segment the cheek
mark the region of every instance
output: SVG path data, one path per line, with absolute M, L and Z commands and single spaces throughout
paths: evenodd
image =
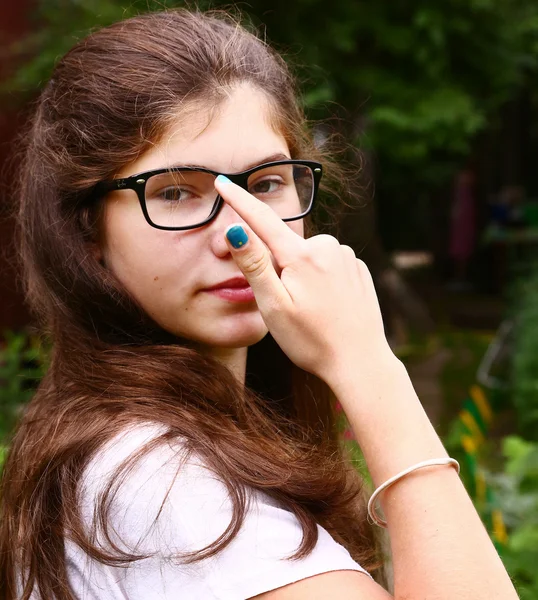
M 133 203 L 129 205 L 119 203 L 110 205 L 105 214 L 104 223 L 105 243 L 103 247 L 103 255 L 105 264 L 120 280 L 130 291 L 134 291 L 162 274 L 166 269 L 166 264 L 173 261 L 172 249 L 173 239 L 169 232 L 159 230 L 152 227 L 146 222 L 138 204 Z
M 208 247 L 202 230 L 196 230 L 175 232 L 156 229 L 147 223 L 136 200 L 132 203 L 121 202 L 109 204 L 104 216 L 105 238 L 106 242 L 103 247 L 103 254 L 105 265 L 116 277 L 129 293 L 137 299 L 149 314 L 158 320 L 167 319 L 169 314 L 176 314 L 183 306 L 186 310 L 192 305 L 193 293 L 200 281 L 201 249 Z

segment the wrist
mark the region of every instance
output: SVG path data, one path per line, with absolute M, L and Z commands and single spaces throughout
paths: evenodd
M 345 370 L 338 369 L 339 375 L 332 380 L 331 388 L 343 409 L 363 454 L 375 485 L 380 485 L 395 474 L 418 462 L 430 459 L 446 457 L 447 453 L 440 439 L 415 391 L 411 380 L 403 363 L 395 356 L 380 355 L 377 359 L 362 365 L 360 369 L 351 370 L 347 362 Z
M 366 354 L 356 354 L 351 352 L 336 357 L 328 365 L 328 375 L 324 379 L 337 396 L 346 394 L 348 390 L 358 392 L 362 390 L 376 389 L 395 379 L 409 379 L 406 368 L 398 357 L 392 352 L 391 347 L 387 345 Z

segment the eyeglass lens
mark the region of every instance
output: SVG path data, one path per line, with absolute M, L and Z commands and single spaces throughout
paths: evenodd
M 147 180 L 145 194 L 146 206 L 150 219 L 155 225 L 167 227 L 185 227 L 197 225 L 208 219 L 214 207 L 217 197 L 217 193 L 214 186 L 215 176 L 206 172 L 194 170 L 172 170 L 151 177 Z M 312 169 L 308 165 L 292 164 L 283 164 L 260 169 L 251 174 L 248 180 L 248 191 L 257 198 L 268 205 L 282 218 L 298 217 L 309 210 L 313 198 L 314 180 Z

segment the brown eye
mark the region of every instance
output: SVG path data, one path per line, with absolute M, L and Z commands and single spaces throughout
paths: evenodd
M 266 179 L 256 183 L 250 187 L 249 192 L 253 194 L 253 195 L 260 194 L 274 193 L 278 190 L 281 184 L 279 180 L 270 179 Z
M 158 198 L 166 201 L 179 202 L 184 202 L 188 200 L 192 197 L 192 193 L 182 187 L 173 187 L 169 187 L 162 190 L 157 194 Z

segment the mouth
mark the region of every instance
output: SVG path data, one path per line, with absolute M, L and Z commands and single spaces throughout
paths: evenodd
M 250 286 L 244 277 L 235 277 L 219 283 L 202 291 L 213 295 L 230 302 L 235 302 L 244 303 L 254 301 L 254 294 Z

